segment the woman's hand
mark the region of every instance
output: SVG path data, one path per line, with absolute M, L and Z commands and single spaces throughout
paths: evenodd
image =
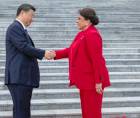
M 98 94 L 102 94 L 103 92 L 102 87 L 102 83 L 98 83 L 100 84 L 96 84 L 96 91 Z

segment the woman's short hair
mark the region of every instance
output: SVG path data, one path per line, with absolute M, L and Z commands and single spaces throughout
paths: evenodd
M 79 14 L 85 18 L 86 20 L 90 20 L 90 22 L 94 25 L 100 24 L 99 23 L 99 19 L 97 15 L 96 14 L 95 10 L 91 8 L 84 8 L 79 10 Z

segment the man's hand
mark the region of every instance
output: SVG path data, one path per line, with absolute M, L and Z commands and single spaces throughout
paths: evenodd
M 55 58 L 56 54 L 55 51 L 45 51 L 45 57 L 47 60 L 51 60 Z
M 102 94 L 103 92 L 102 87 L 102 83 L 98 83 L 100 84 L 96 84 L 96 91 L 98 94 Z

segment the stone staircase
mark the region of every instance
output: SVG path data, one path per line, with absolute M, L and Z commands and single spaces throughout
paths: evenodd
M 14 19 L 17 7 L 18 6 L 23 3 L 31 3 L 36 6 L 37 10 L 34 22 L 29 29 L 29 33 L 30 33 L 37 47 L 50 50 L 55 49 L 60 49 L 69 46 L 77 32 L 75 21 L 78 13 L 77 12 L 78 9 L 88 6 L 95 8 L 102 22 L 98 26 L 101 32 L 103 37 L 104 47 L 104 54 L 106 58 L 107 64 L 110 74 L 112 85 L 111 87 L 106 89 L 104 94 L 103 111 L 103 118 L 123 118 L 123 116 L 127 116 L 127 118 L 140 118 L 140 50 L 140 1 L 138 0 L 80 0 L 13 0 L 6 0 L 4 1 L 0 0 L 0 68 L 0 118 L 11 118 L 12 114 L 12 103 L 11 98 L 7 89 L 4 85 L 3 80 L 4 82 L 5 48 L 5 32 L 7 27 Z M 61 60 L 55 61 L 48 61 L 44 60 L 39 62 L 41 73 L 41 81 L 39 89 L 34 90 L 32 101 L 32 114 L 33 118 L 81 118 L 81 114 L 79 97 L 78 90 L 73 87 L 68 89 L 68 61 L 65 59 Z

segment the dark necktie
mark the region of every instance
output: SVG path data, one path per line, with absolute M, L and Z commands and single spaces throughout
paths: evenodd
M 28 36 L 28 32 L 27 29 L 24 29 L 25 32 Z
M 25 32 L 31 44 L 32 43 L 34 46 L 33 42 L 32 42 L 27 30 L 28 29 L 24 29 Z

